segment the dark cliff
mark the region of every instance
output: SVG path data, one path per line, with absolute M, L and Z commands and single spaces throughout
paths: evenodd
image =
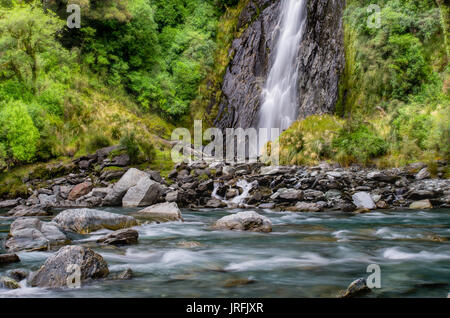
M 234 40 L 230 54 L 234 56 L 228 67 L 223 80 L 222 91 L 222 99 L 219 105 L 219 111 L 214 125 L 219 128 L 236 127 L 244 128 L 253 127 L 257 124 L 258 113 L 261 102 L 261 93 L 271 66 L 270 52 L 274 50 L 278 33 L 274 30 L 277 24 L 281 1 L 271 0 L 251 0 L 241 14 L 239 25 L 249 25 L 240 37 Z M 307 24 L 299 52 L 298 109 L 299 117 L 305 117 L 312 114 L 330 113 L 334 111 L 335 105 L 338 98 L 338 84 L 345 64 L 344 53 L 342 18 L 342 12 L 344 8 L 344 0 L 309 0 L 307 4 Z

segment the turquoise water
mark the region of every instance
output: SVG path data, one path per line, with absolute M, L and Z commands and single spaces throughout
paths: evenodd
M 10 291 L 0 288 L 0 297 L 334 297 L 355 279 L 371 275 L 365 272 L 369 264 L 378 264 L 381 268 L 381 289 L 375 289 L 365 297 L 447 297 L 450 287 L 450 209 L 424 211 L 380 211 L 359 215 L 335 212 L 309 213 L 285 213 L 256 210 L 273 221 L 273 232 L 268 234 L 226 231 L 213 231 L 210 227 L 214 221 L 230 213 L 235 213 L 242 210 L 203 210 L 183 210 L 184 223 L 178 222 L 144 225 L 136 228 L 140 233 L 139 245 L 117 248 L 100 247 L 93 242 L 105 231 L 77 237 L 74 243 L 91 247 L 103 256 L 108 263 L 111 272 L 119 272 L 131 267 L 135 275 L 132 280 L 122 281 L 101 280 L 74 290 L 65 289 L 53 290 L 26 287 L 26 281 L 21 282 L 24 288 Z M 0 267 L 0 276 L 14 268 L 37 270 L 54 251 L 46 252 L 17 253 L 23 262 Z M 11 220 L 0 216 L 0 236 L 4 238 L 7 234 Z M 134 211 L 129 209 L 104 209 L 116 213 L 128 213 Z M 251 280 L 250 284 L 236 285 L 235 280 Z M 186 247 L 186 242 L 195 242 L 196 247 Z

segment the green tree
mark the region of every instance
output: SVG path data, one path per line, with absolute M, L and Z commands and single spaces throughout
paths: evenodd
M 49 11 L 45 12 L 41 5 L 34 3 L 30 5 L 19 4 L 10 8 L 0 8 L 0 79 L 5 79 L 15 77 L 20 81 L 30 86 L 35 94 L 37 90 L 37 80 L 39 73 L 41 58 L 41 54 L 46 52 L 55 50 L 59 45 L 55 38 L 56 33 L 62 29 L 64 25 L 63 21 L 57 18 L 55 14 Z

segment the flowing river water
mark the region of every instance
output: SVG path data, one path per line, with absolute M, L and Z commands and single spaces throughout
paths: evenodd
M 334 297 L 355 279 L 371 275 L 365 272 L 369 264 L 378 264 L 381 268 L 381 289 L 375 289 L 364 297 L 446 297 L 450 289 L 450 209 L 439 209 L 424 211 L 376 211 L 365 214 L 334 212 L 306 213 L 278 212 L 263 210 L 256 211 L 270 218 L 273 223 L 273 232 L 268 234 L 231 231 L 213 231 L 210 227 L 220 217 L 243 210 L 202 209 L 182 211 L 185 222 L 174 222 L 159 224 L 149 224 L 136 227 L 140 235 L 138 245 L 117 248 L 97 245 L 95 241 L 104 231 L 76 237 L 72 244 L 89 246 L 102 255 L 109 265 L 110 272 L 119 272 L 131 267 L 134 273 L 133 279 L 124 281 L 102 280 L 84 285 L 79 289 L 66 289 L 50 290 L 26 287 L 26 280 L 21 282 L 23 288 L 14 290 L 0 289 L 0 297 L 270 297 Z M 18 252 L 22 262 L 0 267 L 0 277 L 16 267 L 36 271 L 54 251 L 38 252 Z M 0 215 L 0 238 L 6 238 L 12 220 Z M 133 209 L 106 208 L 105 210 L 116 213 L 129 213 L 137 210 Z

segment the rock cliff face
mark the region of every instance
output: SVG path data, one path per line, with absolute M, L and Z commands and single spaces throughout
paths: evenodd
M 275 49 L 278 33 L 276 28 L 279 14 L 281 1 L 271 0 L 251 0 L 241 14 L 238 26 L 248 25 L 247 29 L 233 42 L 230 54 L 234 55 L 224 77 L 222 89 L 223 94 L 215 124 L 217 128 L 240 127 L 245 128 L 257 126 L 258 114 L 261 103 L 261 94 L 269 71 L 273 62 L 270 53 Z M 298 112 L 300 118 L 313 114 L 329 113 L 333 111 L 338 97 L 338 83 L 345 64 L 343 42 L 342 13 L 344 6 L 344 0 L 308 0 L 307 7 L 307 23 L 298 58 L 300 58 L 298 82 Z

